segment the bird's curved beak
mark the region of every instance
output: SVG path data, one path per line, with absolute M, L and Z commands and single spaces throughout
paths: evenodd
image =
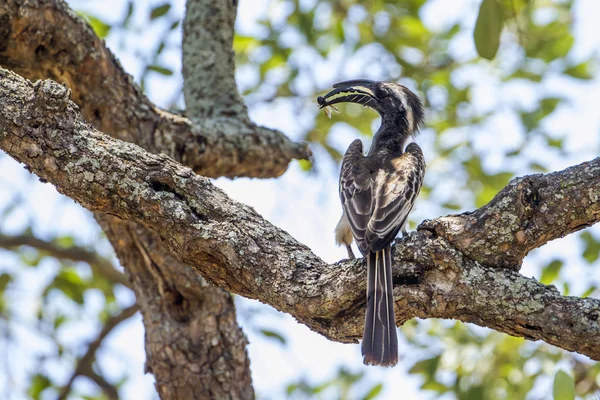
M 338 103 L 347 102 L 358 103 L 376 109 L 378 101 L 375 95 L 375 90 L 374 86 L 377 82 L 369 80 L 350 80 L 348 81 L 340 82 L 333 85 L 334 89 L 324 96 L 318 96 L 317 101 L 321 109 Z

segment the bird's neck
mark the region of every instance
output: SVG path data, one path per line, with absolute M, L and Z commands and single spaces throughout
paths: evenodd
M 396 157 L 403 153 L 405 145 L 409 138 L 410 134 L 404 124 L 399 120 L 382 118 L 382 124 L 379 129 L 375 134 L 373 138 L 372 144 L 367 155 L 371 155 L 379 153 L 386 153 L 393 157 Z

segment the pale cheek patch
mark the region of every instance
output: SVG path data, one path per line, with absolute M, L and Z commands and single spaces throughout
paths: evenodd
M 406 96 L 406 95 L 403 90 L 400 96 L 400 97 L 404 110 L 405 110 L 409 131 L 412 134 L 414 131 L 414 117 L 413 112 L 411 107 L 409 107 L 408 102 Z
M 406 108 L 406 116 L 410 134 L 414 133 L 414 118 L 413 113 L 411 108 Z

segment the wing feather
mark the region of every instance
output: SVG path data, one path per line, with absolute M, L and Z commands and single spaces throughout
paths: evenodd
M 409 144 L 403 154 L 375 170 L 369 167 L 378 163 L 369 163 L 368 157 L 363 156 L 363 149 L 361 140 L 356 140 L 350 146 L 344 156 L 340 178 L 340 197 L 351 228 L 360 250 L 364 255 L 368 250 L 377 251 L 390 243 L 404 225 L 418 195 L 421 189 L 425 167 L 424 157 L 420 148 L 414 143 Z

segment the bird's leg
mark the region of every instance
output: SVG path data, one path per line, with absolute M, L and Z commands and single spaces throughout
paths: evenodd
M 356 258 L 351 247 L 351 245 L 347 244 L 346 243 L 346 247 L 348 254 L 348 256 L 350 260 L 354 260 Z

